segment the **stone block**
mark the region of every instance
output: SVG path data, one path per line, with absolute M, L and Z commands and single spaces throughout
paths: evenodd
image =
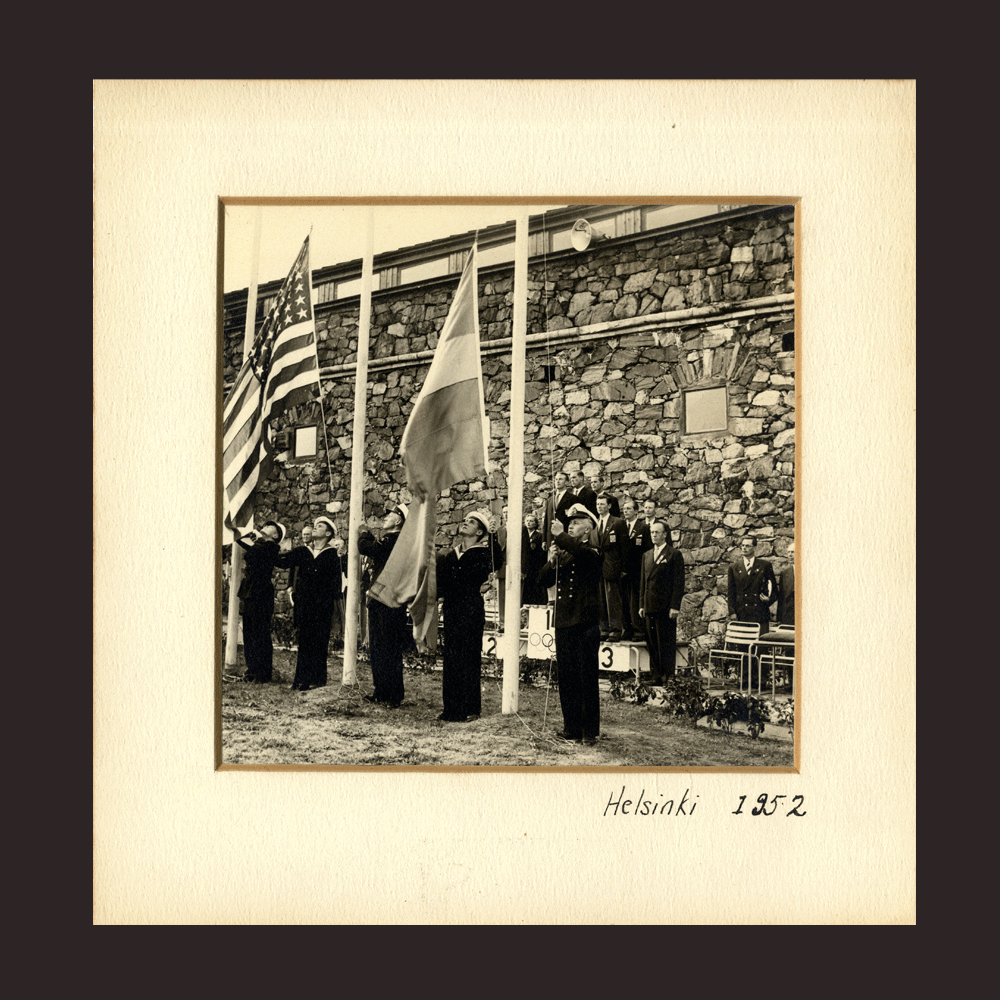
M 721 548 L 717 546 L 708 546 L 701 548 L 696 548 L 690 552 L 692 562 L 704 564 L 717 562 L 721 554 Z
M 780 243 L 759 244 L 754 249 L 754 258 L 757 263 L 770 263 L 776 261 L 783 260 L 785 255 L 785 247 Z
M 763 420 L 758 418 L 750 418 L 738 417 L 730 419 L 730 429 L 733 434 L 738 437 L 744 437 L 758 435 L 762 433 L 763 429 Z
M 570 317 L 574 317 L 582 310 L 588 308 L 594 300 L 594 296 L 590 291 L 574 294 L 570 301 L 567 313 Z
M 757 445 L 752 445 L 747 447 L 745 453 L 745 457 L 749 459 L 759 458 L 759 457 L 768 453 L 768 445 L 764 444 L 759 444 Z
M 691 484 L 704 483 L 714 478 L 716 473 L 703 462 L 694 462 L 688 468 L 684 478 L 687 483 Z
M 706 449 L 704 456 L 705 462 L 709 464 L 720 464 L 723 460 L 723 455 L 721 451 L 716 449 Z
M 614 308 L 612 302 L 602 302 L 587 311 L 586 319 L 582 320 L 584 313 L 580 313 L 581 319 L 580 325 L 593 325 L 610 321 L 614 315 Z
M 615 305 L 613 311 L 613 315 L 615 319 L 630 318 L 636 315 L 638 311 L 638 300 L 636 294 L 625 294 Z
M 787 430 L 783 430 L 774 438 L 773 445 L 776 450 L 795 443 L 795 428 L 790 428 Z
M 764 391 L 756 393 L 751 400 L 753 406 L 764 407 L 771 407 L 780 403 L 783 395 L 777 390 L 769 389 Z
M 707 598 L 702 606 L 702 619 L 708 621 L 720 621 L 728 618 L 728 603 L 726 599 L 718 596 L 711 596 Z
M 739 263 L 751 263 L 753 260 L 753 251 L 751 247 L 747 246 L 741 246 L 739 247 L 733 247 L 730 257 L 730 262 L 734 264 Z
M 656 277 L 657 269 L 633 273 L 624 284 L 623 289 L 623 293 L 630 293 L 643 291 L 649 288 L 653 283 Z
M 755 246 L 766 243 L 771 243 L 777 240 L 785 234 L 785 226 L 779 225 L 772 227 L 767 227 L 760 230 L 751 238 L 751 245 Z

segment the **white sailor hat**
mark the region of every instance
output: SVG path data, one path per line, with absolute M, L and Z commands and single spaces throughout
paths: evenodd
M 333 537 L 338 536 L 338 531 L 336 525 L 329 517 L 321 515 L 314 520 L 314 526 L 320 523 L 326 524 L 329 528 Z
M 392 509 L 399 513 L 404 521 L 406 520 L 408 513 L 408 509 L 406 505 L 400 504 L 396 504 Z
M 490 525 L 491 515 L 488 511 L 483 510 L 477 510 L 466 515 L 466 519 L 473 519 L 481 523 L 484 529 L 488 534 Z
M 577 518 L 584 517 L 588 519 L 596 527 L 598 522 L 595 516 L 587 507 L 580 503 L 576 503 L 567 510 L 565 516 L 567 523 Z
M 266 526 L 273 526 L 278 530 L 279 536 L 278 542 L 280 543 L 284 539 L 286 532 L 285 526 L 273 520 L 269 520 L 263 524 L 259 532 L 257 532 L 258 536 Z

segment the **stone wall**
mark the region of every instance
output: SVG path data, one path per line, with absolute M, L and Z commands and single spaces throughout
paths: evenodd
M 795 414 L 794 371 L 794 211 L 789 208 L 752 211 L 739 218 L 710 221 L 676 232 L 646 233 L 595 244 L 584 254 L 566 250 L 530 265 L 525 430 L 525 510 L 550 491 L 551 475 L 560 469 L 602 470 L 611 478 L 613 493 L 656 501 L 686 559 L 688 596 L 682 614 L 682 632 L 709 641 L 726 619 L 726 567 L 743 532 L 756 536 L 761 556 L 782 556 L 794 530 Z M 389 504 L 410 500 L 397 454 L 399 440 L 426 372 L 459 278 L 454 276 L 373 294 L 365 456 L 364 515 L 379 515 Z M 354 298 L 316 307 L 327 450 L 321 430 L 317 461 L 281 463 L 258 492 L 259 520 L 275 517 L 295 531 L 320 513 L 330 512 L 346 534 L 351 474 L 354 382 L 359 302 Z M 469 509 L 506 499 L 511 362 L 512 266 L 481 270 L 479 300 L 487 415 L 491 421 L 491 455 L 502 468 L 482 481 L 456 485 L 438 500 L 441 544 Z M 722 432 L 683 434 L 682 391 L 727 385 L 729 426 Z M 226 353 L 228 378 L 234 378 L 243 321 L 234 316 Z M 292 412 L 292 422 L 319 422 L 318 403 Z

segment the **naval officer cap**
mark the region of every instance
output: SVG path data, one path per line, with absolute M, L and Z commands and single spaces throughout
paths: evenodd
M 580 518 L 585 518 L 589 520 L 592 525 L 596 527 L 598 522 L 595 516 L 587 507 L 580 503 L 576 503 L 568 509 L 565 516 L 568 523 L 573 520 Z
M 408 509 L 406 505 L 400 504 L 396 504 L 392 509 L 398 513 L 399 513 L 403 521 L 405 522 L 407 518 L 408 513 Z

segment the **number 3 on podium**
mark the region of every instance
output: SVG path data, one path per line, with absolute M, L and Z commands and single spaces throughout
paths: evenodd
M 608 646 L 604 646 L 601 650 L 602 658 L 600 662 L 601 669 L 613 669 L 614 657 L 614 651 L 612 647 Z

